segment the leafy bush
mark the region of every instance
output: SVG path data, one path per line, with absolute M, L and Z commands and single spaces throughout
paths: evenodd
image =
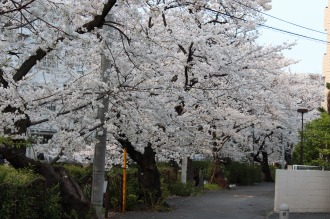
M 209 180 L 211 178 L 213 166 L 211 165 L 213 165 L 212 161 L 208 160 L 202 160 L 200 161 L 193 161 L 192 164 L 194 170 L 202 170 L 202 172 L 204 179 L 208 179 Z
M 126 205 L 126 209 L 127 211 L 134 210 L 135 207 L 138 206 L 138 197 L 136 195 L 132 194 L 128 194 L 127 196 Z
M 107 172 L 107 182 L 108 180 L 106 206 L 110 209 L 117 211 L 121 211 L 122 191 L 122 168 L 117 167 L 113 167 L 110 171 Z M 139 200 L 143 193 L 138 182 L 137 176 L 136 174 L 137 170 L 134 166 L 127 169 L 127 181 L 126 194 L 128 194 L 126 198 L 126 206 L 128 211 L 129 210 L 133 209 L 137 206 L 133 206 L 139 204 Z
M 83 167 L 83 166 L 75 164 L 60 164 L 60 166 L 64 167 L 65 170 L 78 184 L 82 190 L 84 195 L 87 199 L 90 199 L 91 195 L 92 174 L 92 166 Z
M 256 165 L 254 167 L 251 165 L 245 163 L 233 162 L 225 167 L 226 176 L 230 184 L 248 185 L 252 185 L 253 183 L 257 183 L 261 182 L 261 173 L 260 166 Z
M 178 182 L 168 185 L 168 188 L 171 195 L 182 196 L 189 196 L 195 193 L 195 187 L 193 182 L 181 183 L 182 182 Z
M 7 183 L 15 185 L 23 185 L 30 182 L 35 179 L 41 177 L 30 170 L 24 169 L 17 170 L 10 166 L 4 165 L 0 165 L 0 183 Z
M 170 167 L 161 167 L 163 168 L 159 168 L 159 171 L 161 180 L 163 180 L 166 184 L 170 184 L 176 182 L 178 179 L 180 175 L 179 174 L 177 169 Z
M 44 206 L 45 218 L 54 219 L 60 219 L 62 218 L 61 215 L 62 210 L 60 193 L 60 189 L 59 185 L 54 186 L 54 187 L 47 189 L 46 196 L 46 200 Z
M 83 167 L 79 165 L 71 164 L 64 164 L 62 165 L 65 169 L 70 175 L 72 177 L 76 180 L 78 184 L 79 184 L 82 179 L 86 177 L 92 177 L 92 166 Z
M 61 218 L 62 210 L 60 203 L 60 194 L 58 186 L 53 188 L 47 189 L 45 180 L 39 176 L 27 170 L 15 170 L 14 168 L 6 166 L 0 166 L 1 175 L 0 188 L 0 212 L 1 218 L 29 218 L 33 219 L 42 218 L 58 219 Z

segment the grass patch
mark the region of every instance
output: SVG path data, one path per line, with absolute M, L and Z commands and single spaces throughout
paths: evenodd
M 206 183 L 208 184 L 204 184 L 204 189 L 207 190 L 217 190 L 222 189 L 218 184 L 214 184 Z

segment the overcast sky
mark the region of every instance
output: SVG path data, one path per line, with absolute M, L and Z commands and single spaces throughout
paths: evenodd
M 285 55 L 296 60 L 300 60 L 300 62 L 290 67 L 291 72 L 306 73 L 315 73 L 322 74 L 322 62 L 323 56 L 326 50 L 326 43 L 322 43 L 309 40 L 275 31 L 262 28 L 262 37 L 260 40 L 261 43 L 272 44 L 277 44 L 286 41 L 292 42 L 297 40 L 297 45 L 292 50 L 285 52 Z M 296 24 L 323 32 L 324 32 L 324 11 L 328 1 L 326 0 L 272 0 L 272 9 L 266 13 L 273 16 Z M 326 41 L 326 34 L 317 33 L 290 25 L 267 16 L 266 15 L 267 21 L 266 25 L 269 26 L 302 35 Z

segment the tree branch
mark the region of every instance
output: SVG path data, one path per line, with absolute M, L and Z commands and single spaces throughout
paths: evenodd
M 16 82 L 20 80 L 35 66 L 37 62 L 43 59 L 47 54 L 53 50 L 55 49 L 53 48 L 47 48 L 47 50 L 44 50 L 40 48 L 34 53 L 36 54 L 31 56 L 26 60 L 24 61 L 13 77 L 13 78 Z M 79 28 L 75 31 L 80 34 L 84 34 L 85 33 L 90 32 L 96 28 L 101 28 L 104 24 L 106 15 L 108 14 L 117 1 L 115 0 L 108 0 L 108 1 L 104 6 L 101 15 L 96 15 L 93 20 L 85 24 L 80 28 Z M 59 37 L 54 43 L 54 47 L 59 42 L 64 40 L 64 37 Z
M 129 155 L 132 160 L 138 163 L 141 163 L 141 161 L 143 158 L 143 154 L 135 150 L 134 146 L 131 143 L 127 138 L 125 134 L 119 134 L 118 136 L 114 136 L 116 140 L 120 143 L 123 148 L 126 148 Z
M 17 7 L 14 9 L 9 10 L 5 11 L 0 11 L 0 15 L 2 15 L 10 13 L 17 11 L 19 11 L 25 8 L 32 3 L 36 1 L 37 0 L 30 0 L 30 1 L 24 4 L 19 6 L 20 7 Z

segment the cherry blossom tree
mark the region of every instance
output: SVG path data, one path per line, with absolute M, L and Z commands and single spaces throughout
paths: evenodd
M 61 146 L 72 145 L 71 143 L 78 143 L 81 139 L 77 132 L 69 132 L 73 125 L 72 123 L 78 115 L 71 117 L 81 108 L 85 108 L 86 103 L 76 102 L 65 102 L 67 96 L 72 96 L 71 100 L 82 98 L 78 91 L 85 87 L 82 83 L 79 90 L 59 87 L 59 75 L 62 71 L 66 74 L 67 82 L 71 83 L 82 76 L 73 74 L 72 68 L 78 63 L 79 58 L 86 57 L 97 54 L 99 42 L 85 52 L 84 47 L 93 44 L 93 41 L 97 41 L 97 33 L 93 30 L 102 27 L 105 17 L 117 1 L 97 2 L 80 2 L 73 5 L 71 1 L 1 1 L 0 9 L 1 17 L 1 39 L 0 50 L 2 55 L 0 59 L 1 103 L 0 109 L 1 113 L 1 133 L 7 137 L 15 139 L 14 144 L 7 140 L 1 142 L 1 152 L 8 161 L 16 168 L 22 168 L 31 167 L 46 178 L 48 186 L 60 184 L 64 210 L 69 214 L 73 209 L 78 213 L 80 218 L 87 216 L 91 206 L 89 201 L 85 199 L 76 183 L 66 174 L 62 168 L 55 168 L 48 164 L 35 161 L 17 153 L 15 146 L 20 142 L 28 127 L 48 121 L 59 127 L 59 131 L 53 142 L 59 141 Z M 54 61 L 55 56 L 60 60 L 59 67 L 60 71 L 52 72 L 38 72 L 36 68 L 40 67 L 47 58 Z M 49 103 L 55 103 L 62 102 L 62 109 L 55 113 L 42 109 Z M 39 73 L 44 77 L 44 84 L 32 83 L 34 75 L 37 79 Z M 78 118 L 83 120 L 88 110 L 87 108 Z M 96 71 L 91 64 L 89 71 Z M 92 59 L 87 58 L 85 63 Z
M 323 83 L 319 75 L 313 74 L 301 74 L 282 74 L 274 78 L 270 86 L 274 88 L 273 93 L 269 93 L 269 98 L 262 101 L 258 105 L 260 111 L 252 122 L 252 126 L 244 130 L 245 137 L 241 149 L 236 151 L 242 154 L 229 153 L 233 157 L 240 158 L 244 158 L 247 154 L 251 154 L 254 161 L 260 163 L 266 180 L 272 181 L 268 166 L 269 161 L 277 161 L 283 158 L 283 150 L 285 150 L 285 158 L 291 158 L 293 147 L 298 141 L 298 130 L 301 124 L 301 117 L 297 111 L 298 108 L 304 106 L 310 111 L 305 115 L 307 121 L 317 118 L 319 114 L 318 108 L 320 105 L 322 98 Z M 291 164 L 289 159 L 286 159 L 287 164 Z
M 293 45 L 283 45 L 272 47 L 259 46 L 256 41 L 259 35 L 258 24 L 264 21 L 258 10 L 269 9 L 267 0 L 237 2 L 233 0 L 219 1 L 186 0 L 126 1 L 32 1 L 18 2 L 2 1 L 0 7 L 1 25 L 0 62 L 1 134 L 21 142 L 28 128 L 47 125 L 58 130 L 47 144 L 57 149 L 57 153 L 70 157 L 85 146 L 95 144 L 95 136 L 102 126 L 109 135 L 107 141 L 110 147 L 116 144 L 128 149 L 129 156 L 139 164 L 140 182 L 144 188 L 156 192 L 157 198 L 161 196 L 159 174 L 155 164 L 155 156 L 178 159 L 182 154 L 193 154 L 210 148 L 219 153 L 226 143 L 244 142 L 245 132 L 252 124 L 262 124 L 281 112 L 277 107 L 286 105 L 279 101 L 272 105 L 281 95 L 280 83 L 274 84 L 275 79 L 280 77 L 282 68 L 293 62 L 285 59 L 280 51 Z M 89 202 L 75 192 L 76 185 L 63 176 L 64 172 L 49 165 L 21 156 L 13 156 L 16 152 L 12 146 L 2 142 L 0 151 L 13 166 L 20 168 L 31 165 L 47 179 L 50 186 L 59 183 L 63 186 L 61 193 L 68 210 L 75 209 L 83 216 L 89 208 Z M 112 63 L 105 73 L 110 80 L 104 82 L 100 75 L 100 52 Z M 109 98 L 109 108 L 102 120 L 97 118 L 97 109 L 104 107 L 102 100 Z M 50 71 L 42 67 L 50 64 L 57 70 Z M 110 11 L 113 17 L 111 21 L 104 19 Z M 105 31 L 104 25 L 110 26 L 114 32 Z M 57 110 L 52 111 L 49 106 L 57 106 Z M 290 89 L 293 98 L 297 91 Z M 274 109 L 271 113 L 265 109 Z

